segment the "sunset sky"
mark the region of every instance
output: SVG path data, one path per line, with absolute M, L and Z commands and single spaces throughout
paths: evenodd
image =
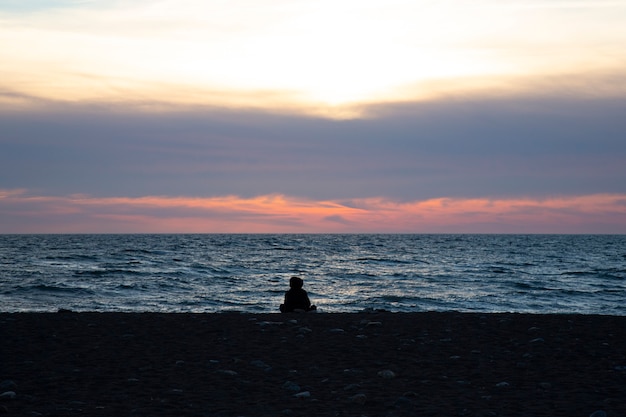
M 0 233 L 259 233 L 626 233 L 626 0 L 411 0 L 263 0 L 0 0 Z

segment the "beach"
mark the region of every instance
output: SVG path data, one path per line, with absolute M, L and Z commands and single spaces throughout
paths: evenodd
M 430 312 L 402 313 L 376 311 L 359 313 L 242 314 L 238 313 L 0 313 L 0 414 L 11 416 L 553 416 L 626 416 L 626 317 L 595 315 Z

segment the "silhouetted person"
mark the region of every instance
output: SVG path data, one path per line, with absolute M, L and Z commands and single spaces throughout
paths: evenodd
M 303 288 L 303 280 L 300 278 L 295 276 L 290 278 L 290 290 L 285 293 L 285 303 L 280 305 L 280 311 L 284 313 L 291 312 L 303 312 L 316 310 L 316 306 L 311 304 L 307 293 Z

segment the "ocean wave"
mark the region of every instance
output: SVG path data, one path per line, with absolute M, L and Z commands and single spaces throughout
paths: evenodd
M 46 284 L 34 284 L 36 285 L 24 286 L 16 286 L 12 292 L 17 293 L 34 293 L 38 292 L 51 293 L 63 293 L 73 295 L 92 295 L 96 293 L 93 289 L 82 287 L 73 287 L 64 285 Z
M 104 277 L 112 275 L 125 276 L 147 276 L 149 273 L 140 269 L 133 269 L 115 268 L 113 269 L 94 269 L 78 270 L 73 272 L 74 276 L 79 277 Z

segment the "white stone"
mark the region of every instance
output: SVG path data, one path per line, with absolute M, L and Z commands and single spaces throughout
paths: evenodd
M 15 399 L 17 395 L 16 394 L 14 391 L 7 391 L 1 394 L 0 395 L 0 399 L 5 400 L 10 400 Z
M 239 374 L 235 371 L 231 370 L 220 370 L 217 372 L 225 375 L 234 376 L 235 376 Z
M 385 370 L 378 372 L 378 376 L 379 376 L 385 379 L 390 379 L 395 378 L 396 374 L 393 371 L 389 370 Z

